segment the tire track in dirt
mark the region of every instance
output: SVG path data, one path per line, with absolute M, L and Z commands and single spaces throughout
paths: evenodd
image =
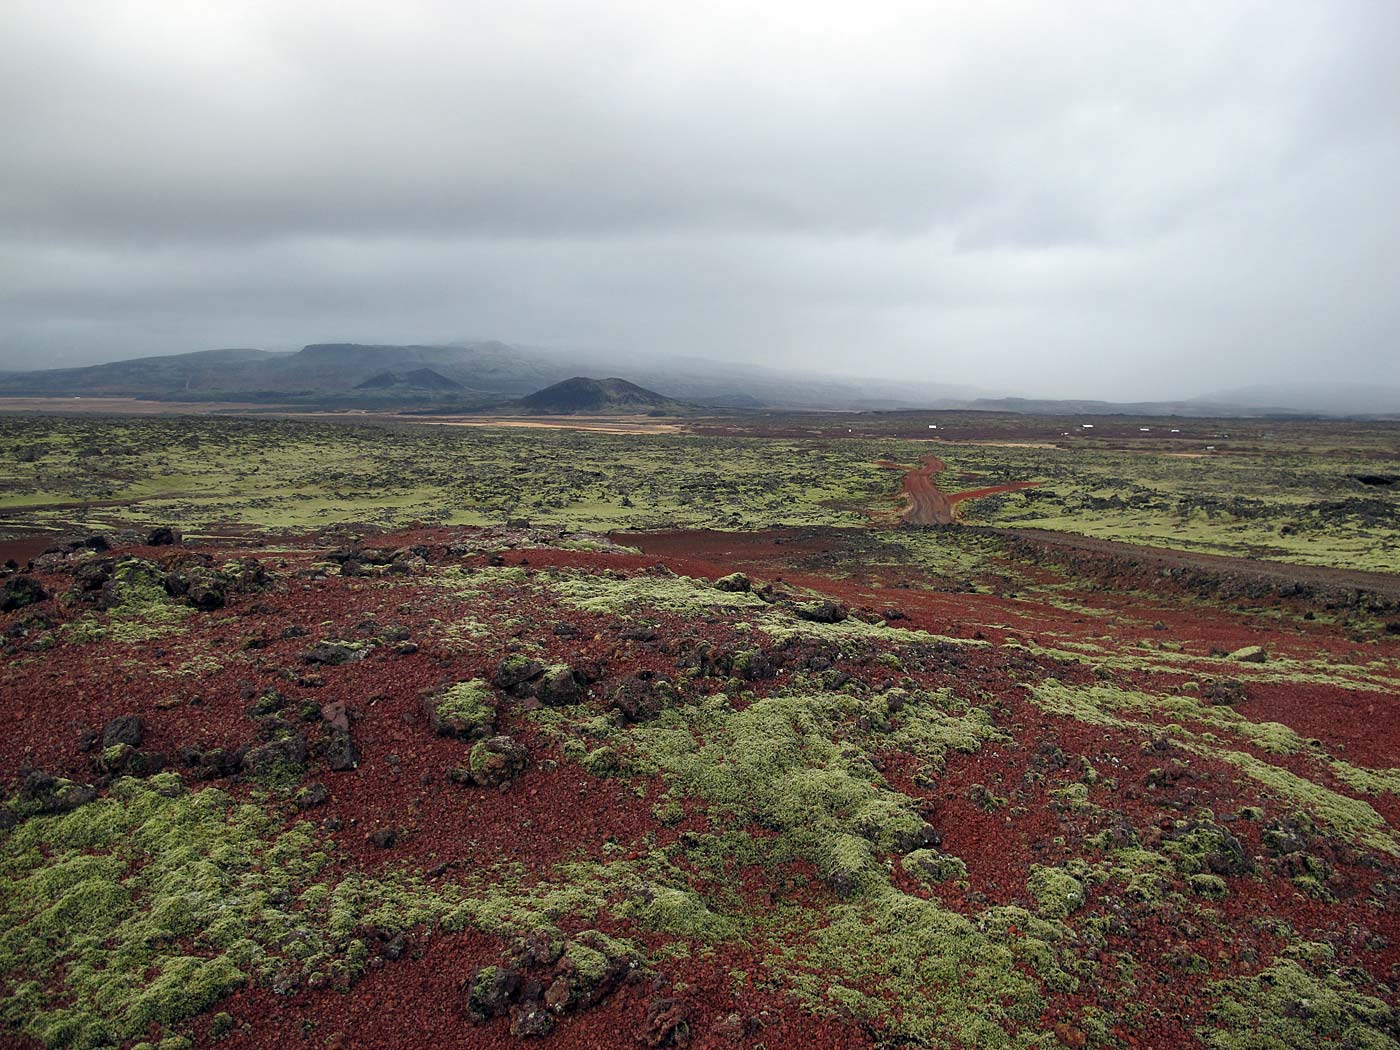
M 940 491 L 933 478 L 947 469 L 946 465 L 938 456 L 928 455 L 921 460 L 921 466 L 907 471 L 902 480 L 902 490 L 909 504 L 899 517 L 903 523 L 915 525 L 946 525 L 956 523 L 956 505 L 963 501 L 1038 486 L 1041 482 L 1023 481 L 972 489 L 950 494 Z

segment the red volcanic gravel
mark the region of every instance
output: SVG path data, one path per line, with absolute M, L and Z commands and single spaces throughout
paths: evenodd
M 991 905 L 1028 905 L 1027 880 L 1035 866 L 1109 859 L 1087 839 L 1127 828 L 1150 850 L 1205 814 L 1236 837 L 1257 872 L 1230 876 L 1228 897 L 1204 902 L 1178 891 L 1152 903 L 1130 900 L 1120 884 L 1092 885 L 1081 918 L 1103 918 L 1106 943 L 1086 957 L 1094 977 L 1048 998 L 1041 1024 L 1068 1047 L 1087 1045 L 1077 1022 L 1086 1006 L 1151 1007 L 1112 1033 L 1117 1046 L 1194 1047 L 1215 979 L 1255 972 L 1296 941 L 1322 941 L 1334 947 L 1336 968 L 1356 966 L 1389 981 L 1400 971 L 1400 872 L 1392 859 L 1319 839 L 1307 848 L 1325 856 L 1336 901 L 1313 900 L 1274 863 L 1263 829 L 1293 810 L 1231 765 L 1172 743 L 1165 714 L 1146 733 L 1048 715 L 1031 701 L 1029 688 L 1051 677 L 1083 687 L 1102 681 L 1167 694 L 1239 669 L 1213 653 L 1264 643 L 1276 659 L 1396 660 L 1400 640 L 1350 638 L 1334 625 L 1296 619 L 1297 605 L 1277 604 L 1277 617 L 1197 601 L 1165 585 L 1154 595 L 1129 594 L 1037 565 L 1018 568 L 1028 588 L 1054 583 L 1057 602 L 944 590 L 915 568 L 868 559 L 841 530 L 617 534 L 643 554 L 527 548 L 461 557 L 446 549 L 471 530 L 429 528 L 372 537 L 374 547 L 426 546 L 434 569 L 502 564 L 535 573 L 562 568 L 623 574 L 667 571 L 711 580 L 738 570 L 781 589 L 818 591 L 870 621 L 897 609 L 890 625 L 991 644 L 927 649 L 907 666 L 853 646 L 798 642 L 773 655 L 787 666 L 738 687 L 766 695 L 801 667 L 855 676 L 874 692 L 892 685 L 948 693 L 986 707 L 1007 739 L 938 763 L 898 750 L 878 753 L 882 781 L 908 797 L 968 870 L 967 882 L 923 887 L 888 856 L 894 886 L 975 918 Z M 651 810 L 667 787 L 659 778 L 592 776 L 525 714 L 536 703 L 497 693 L 496 729 L 526 747 L 530 765 L 503 790 L 458 785 L 448 773 L 466 764 L 471 743 L 433 734 L 423 697 L 445 684 L 492 677 L 501 658 L 516 651 L 588 672 L 585 703 L 602 716 L 609 691 L 633 675 L 681 676 L 686 646 L 702 640 L 718 651 L 753 644 L 735 616 L 695 617 L 648 609 L 657 638 L 620 638 L 624 618 L 565 607 L 529 581 L 462 593 L 415 575 L 342 576 L 323 568 L 330 544 L 305 536 L 297 549 L 262 555 L 252 546 L 214 548 L 215 559 L 259 555 L 273 574 L 268 590 L 235 594 L 216 612 L 191 612 L 170 635 L 125 645 L 110 638 L 33 652 L 12 644 L 0 659 L 8 725 L 0 740 L 0 780 L 11 795 L 28 768 L 94 782 L 94 753 L 79 746 L 117 714 L 141 716 L 147 748 L 175 760 L 182 748 L 236 748 L 258 742 L 252 706 L 272 689 L 317 732 L 322 708 L 343 709 L 360 764 L 339 772 L 314 757 L 306 781 L 325 785 L 328 799 L 301 816 L 336 830 L 335 872 L 419 869 L 433 881 L 507 862 L 543 880 L 559 862 L 674 848 L 684 870 L 686 835 L 730 826 L 761 840 L 775 832 L 684 800 L 684 819 L 664 827 Z M 463 984 L 477 968 L 501 961 L 505 941 L 477 932 L 412 932 L 404 958 L 374 965 L 352 988 L 242 989 L 216 1007 L 235 1019 L 219 1047 L 301 1046 L 323 1048 L 520 1047 L 503 1017 L 480 1025 L 467 1018 Z M 877 1036 L 849 1018 L 817 1016 L 767 978 L 763 947 L 734 940 L 665 959 L 591 1008 L 562 1016 L 540 1045 L 564 1049 L 636 1046 L 657 998 L 677 998 L 689 1015 L 692 1047 L 874 1047 Z M 1252 721 L 1279 721 L 1357 766 L 1400 765 L 1400 728 L 1390 693 L 1248 678 L 1236 710 Z M 769 868 L 733 862 L 715 892 L 732 892 L 757 914 L 784 900 L 818 909 L 839 899 L 807 860 Z M 1169 639 L 1190 662 L 1153 671 L 1095 667 L 1117 652 L 1145 657 Z M 1352 796 L 1315 755 L 1267 756 L 1275 765 Z M 336 666 L 307 661 L 313 645 L 338 640 L 368 645 L 364 657 Z M 68 624 L 90 608 L 53 599 L 0 618 L 4 631 L 36 611 Z M 656 950 L 675 940 L 632 928 L 611 931 L 604 915 L 595 926 Z M 698 691 L 738 693 L 731 681 L 697 669 L 687 681 Z M 1400 798 L 1388 793 L 1366 799 L 1393 826 L 1400 822 Z M 56 596 L 74 586 L 71 574 L 45 570 L 39 579 Z M 120 552 L 166 563 L 185 552 L 138 547 Z M 1073 806 L 1055 792 L 1087 783 L 1087 805 Z M 247 799 L 255 788 L 238 777 L 213 782 Z M 1082 659 L 1042 651 L 1092 642 Z M 199 1046 L 210 1040 L 208 1014 L 193 1026 Z M 1123 954 L 1134 959 L 1133 986 L 1117 967 Z M 371 845 L 370 833 L 393 830 L 392 846 Z M 1263 754 L 1222 729 L 1232 748 Z M 1286 920 L 1292 930 L 1253 921 L 1264 915 Z M 470 619 L 485 633 L 449 629 Z M 1257 806 L 1263 822 L 1239 815 Z

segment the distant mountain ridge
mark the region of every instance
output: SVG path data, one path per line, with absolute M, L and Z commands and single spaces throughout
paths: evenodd
M 445 345 L 324 343 L 308 345 L 297 351 L 224 349 L 130 359 L 80 367 L 0 373 L 0 397 L 127 397 L 160 400 L 210 401 L 231 400 L 330 408 L 363 405 L 475 409 L 517 398 L 558 382 L 584 375 L 621 374 L 645 389 L 662 389 L 689 404 L 747 408 L 882 409 L 952 406 L 952 395 L 970 392 L 940 385 L 840 377 L 687 359 L 658 359 L 649 355 L 578 351 L 560 352 L 509 345 L 489 339 Z M 406 374 L 426 368 L 461 386 L 459 390 L 429 389 L 402 384 L 363 386 L 383 373 Z
M 0 374 L 0 397 L 113 397 L 176 401 L 235 401 L 317 408 L 414 409 L 418 411 L 468 411 L 502 405 L 556 384 L 588 375 L 619 374 L 643 391 L 665 390 L 677 403 L 728 410 L 796 409 L 857 410 L 976 410 L 1038 414 L 1120 414 L 1201 417 L 1318 415 L 1400 419 L 1400 389 L 1332 383 L 1263 385 L 1184 400 L 1140 402 L 985 396 L 982 391 L 925 381 L 833 376 L 716 361 L 596 351 L 554 352 L 484 339 L 448 345 L 321 343 L 293 351 L 229 348 L 131 359 L 86 366 Z

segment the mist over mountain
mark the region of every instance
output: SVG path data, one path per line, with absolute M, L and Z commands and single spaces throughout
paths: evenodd
M 1400 389 L 1349 384 L 1280 383 L 1209 393 L 1188 399 L 1125 402 L 1009 396 L 952 384 L 829 375 L 712 362 L 693 358 L 657 358 L 597 351 L 555 351 L 485 340 L 453 345 L 310 344 L 297 351 L 230 348 L 131 359 L 81 367 L 0 373 L 0 397 L 121 397 L 173 401 L 232 401 L 331 409 L 353 407 L 388 409 L 403 407 L 453 412 L 503 406 L 585 373 L 622 375 L 621 381 L 663 401 L 724 410 L 789 409 L 960 409 L 1037 414 L 1112 414 L 1206 416 L 1303 415 L 1400 417 Z M 623 411 L 625 399 L 612 404 L 603 396 L 596 411 Z
M 796 373 L 734 365 L 718 366 L 697 360 L 653 360 L 594 352 L 554 352 L 488 340 L 451 346 L 312 344 L 294 352 L 224 349 L 134 359 L 74 368 L 0 373 L 0 396 L 21 397 L 105 396 L 197 401 L 230 400 L 335 406 L 354 401 L 440 402 L 464 409 L 509 401 L 586 372 L 621 373 L 642 387 L 663 389 L 678 400 L 729 407 L 856 408 L 928 407 L 961 400 L 967 389 L 930 383 L 909 384 Z M 427 371 L 450 383 L 385 381 L 386 374 L 400 379 Z

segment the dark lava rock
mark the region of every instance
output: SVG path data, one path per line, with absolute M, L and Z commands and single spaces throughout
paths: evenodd
M 43 587 L 38 579 L 28 574 L 20 574 L 7 579 L 0 587 L 0 612 L 10 612 L 48 599 L 50 595 Z
M 539 661 L 515 655 L 504 658 L 498 665 L 492 681 L 497 687 L 517 695 L 520 688 L 543 674 L 546 667 Z
M 434 733 L 441 736 L 449 736 L 464 740 L 474 740 L 490 735 L 494 731 L 495 717 L 494 705 L 485 703 L 485 690 L 481 689 L 480 704 L 470 703 L 464 704 L 452 702 L 458 695 L 455 691 L 459 689 L 474 690 L 480 688 L 474 681 L 448 688 L 431 691 L 424 696 L 422 707 L 425 716 Z
M 74 574 L 75 587 L 81 592 L 87 593 L 100 591 L 105 583 L 112 577 L 116 564 L 108 558 L 89 561 L 78 567 Z
M 245 772 L 253 776 L 267 776 L 292 768 L 299 767 L 306 761 L 307 749 L 305 738 L 299 734 L 291 734 L 281 739 L 250 748 L 243 757 L 242 765 Z
M 812 622 L 833 624 L 845 620 L 848 614 L 846 607 L 830 600 L 823 600 L 795 605 L 794 611 L 798 618 Z
M 108 748 L 121 744 L 129 745 L 134 748 L 140 746 L 144 739 L 144 724 L 141 718 L 133 713 L 113 718 L 103 729 L 102 742 L 104 748 Z
M 520 975 L 503 967 L 493 965 L 477 969 L 467 980 L 464 987 L 467 994 L 466 1010 L 473 1020 L 480 1022 L 505 1014 L 516 998 L 520 987 Z
M 316 783 L 301 789 L 293 799 L 293 805 L 299 810 L 305 810 L 322 805 L 329 801 L 330 795 L 329 791 L 324 784 Z
M 227 599 L 227 586 L 225 580 L 217 573 L 206 567 L 195 566 L 170 572 L 165 581 L 166 590 L 173 596 L 179 597 L 200 611 L 213 611 L 223 607 Z
M 94 764 L 100 773 L 110 776 L 122 774 L 140 777 L 147 777 L 159 772 L 166 766 L 166 756 L 158 752 L 142 751 L 127 743 L 118 743 L 107 747 L 94 759 Z
M 215 748 L 202 751 L 194 748 L 185 748 L 180 750 L 180 758 L 187 766 L 195 768 L 195 779 L 204 780 L 233 776 L 241 770 L 246 751 L 242 748 L 229 749 Z
M 1232 706 L 1243 702 L 1248 698 L 1244 685 L 1237 679 L 1220 679 L 1208 683 L 1202 691 L 1202 697 L 1212 706 Z
M 223 569 L 221 575 L 228 588 L 237 593 L 250 593 L 266 589 L 271 581 L 264 565 L 255 557 L 242 557 Z
M 367 843 L 377 848 L 384 849 L 392 848 L 397 841 L 397 831 L 392 828 L 379 828 L 369 833 L 366 838 Z
M 534 694 L 541 702 L 549 706 L 561 706 L 578 702 L 582 698 L 584 691 L 584 684 L 580 676 L 569 665 L 560 664 L 547 667 L 536 684 Z
M 364 658 L 365 650 L 345 642 L 321 641 L 310 647 L 301 654 L 301 661 L 311 664 L 335 666 L 357 661 Z
M 331 729 L 349 733 L 349 716 L 344 700 L 336 700 L 320 706 L 319 715 Z
M 553 1017 L 543 1002 L 537 1000 L 522 1003 L 511 1008 L 510 1013 L 511 1020 L 510 1031 L 512 1035 L 523 1038 L 544 1036 L 550 1033 L 554 1025 Z
M 51 815 L 69 812 L 95 799 L 97 794 L 95 787 L 74 782 L 65 778 L 56 777 L 39 770 L 29 772 L 21 784 L 14 806 L 16 814 L 22 818 L 34 815 Z
M 150 531 L 147 535 L 145 542 L 147 546 L 158 546 L 181 545 L 183 541 L 181 530 L 168 526 L 160 526 Z
M 575 625 L 565 622 L 555 623 L 551 631 L 555 636 L 563 638 L 577 638 L 581 633 Z
M 348 730 L 329 725 L 321 749 L 321 753 L 332 771 L 341 772 L 357 769 L 359 762 L 359 754 Z
M 508 783 L 522 773 L 528 765 L 528 753 L 525 747 L 509 736 L 495 736 L 477 743 L 471 750 L 469 762 L 471 774 L 475 783 L 484 787 L 495 787 Z
M 916 849 L 940 846 L 942 841 L 940 833 L 930 825 L 925 823 L 916 830 L 897 833 L 894 839 L 894 846 L 897 851 L 906 853 Z
M 1170 833 L 1167 838 L 1181 844 L 1178 861 L 1190 864 L 1192 859 L 1208 873 L 1224 876 L 1239 876 L 1254 872 L 1254 864 L 1239 839 L 1226 829 L 1211 821 L 1201 821 L 1188 823 Z
M 690 1043 L 689 1011 L 683 1002 L 671 998 L 657 998 L 650 1001 L 642 1029 L 637 1038 L 647 1047 L 687 1047 Z
M 679 694 L 670 679 L 665 677 L 651 677 L 649 671 L 641 675 L 623 678 L 608 700 L 608 708 L 617 711 L 625 721 L 632 723 L 648 721 L 657 717 L 664 708 L 677 702 Z
M 622 640 L 645 642 L 656 641 L 657 635 L 655 628 L 648 626 L 639 626 L 622 630 L 618 636 Z

